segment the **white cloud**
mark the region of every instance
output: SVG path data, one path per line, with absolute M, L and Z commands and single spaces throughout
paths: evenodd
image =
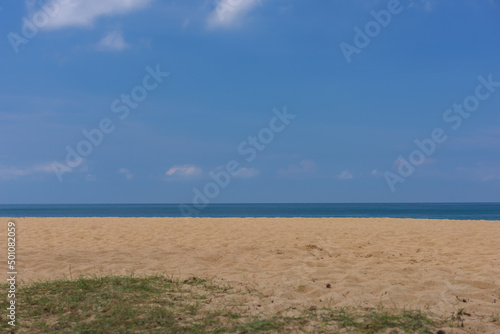
M 236 178 L 250 178 L 258 176 L 261 173 L 255 168 L 247 168 L 243 167 L 238 174 L 235 175 Z
M 216 4 L 216 8 L 209 14 L 208 21 L 208 25 L 211 27 L 215 27 L 228 28 L 238 24 L 243 20 L 244 16 L 250 12 L 256 5 L 260 3 L 260 0 L 218 0 Z
M 36 165 L 24 168 L 10 167 L 4 167 L 0 166 L 0 179 L 8 180 L 9 179 L 16 179 L 20 177 L 30 176 L 35 174 L 52 173 L 53 171 L 51 164 L 43 164 L 39 165 Z
M 119 174 L 123 174 L 127 180 L 131 180 L 133 178 L 134 174 L 128 169 L 124 168 L 120 168 L 118 171 Z
M 50 14 L 47 23 L 43 28 L 50 29 L 58 29 L 66 27 L 80 27 L 91 26 L 97 18 L 104 16 L 109 16 L 127 13 L 145 7 L 151 0 L 68 0 L 64 1 L 56 0 L 52 0 L 44 6 Z
M 338 179 L 344 180 L 353 179 L 354 177 L 354 176 L 350 171 L 346 170 L 344 170 L 338 175 L 337 176 Z
M 91 182 L 96 180 L 96 176 L 93 174 L 87 174 L 85 179 L 87 182 Z
M 202 169 L 194 165 L 184 164 L 186 165 L 176 165 L 172 167 L 165 173 L 166 175 L 169 179 L 176 178 L 188 178 L 200 176 L 202 173 Z
M 297 167 L 297 165 L 290 165 L 285 169 L 279 169 L 278 171 L 278 175 L 284 177 L 290 177 L 300 175 L 309 174 L 313 174 L 316 170 L 317 168 L 315 162 L 311 160 L 302 160 Z
M 96 47 L 100 50 L 107 51 L 120 51 L 125 49 L 129 47 L 129 46 L 125 41 L 122 35 L 122 31 L 112 31 L 102 38 Z

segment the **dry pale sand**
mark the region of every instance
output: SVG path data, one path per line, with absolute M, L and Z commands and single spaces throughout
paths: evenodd
M 138 274 L 166 273 L 181 276 L 214 277 L 217 281 L 227 282 L 236 287 L 256 289 L 262 293 L 260 301 L 248 300 L 249 305 L 260 304 L 262 310 L 275 311 L 288 307 L 378 305 L 428 309 L 439 315 L 450 315 L 462 308 L 471 316 L 465 316 L 464 328 L 450 332 L 500 333 L 500 324 L 491 322 L 492 316 L 500 314 L 500 221 L 461 221 L 439 220 L 327 218 L 315 219 L 293 218 L 226 218 L 222 219 L 196 218 L 191 219 L 177 218 L 18 218 L 11 220 L 17 224 L 18 279 L 27 281 L 42 280 L 86 274 L 129 274 L 133 271 Z M 8 218 L 0 218 L 2 241 L 5 245 Z M 6 261 L 0 261 L 3 271 L 7 272 Z

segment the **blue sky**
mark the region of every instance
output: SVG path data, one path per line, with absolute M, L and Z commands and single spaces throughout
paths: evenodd
M 0 11 L 0 29 L 2 33 L 0 72 L 0 203 L 192 203 L 198 193 L 208 202 L 416 202 L 500 201 L 500 3 L 495 0 L 331 1 L 239 0 L 189 1 L 129 0 L 51 0 L 2 3 Z

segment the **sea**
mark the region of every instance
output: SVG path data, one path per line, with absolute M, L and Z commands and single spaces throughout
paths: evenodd
M 500 220 L 500 203 L 356 203 L 275 203 L 259 204 L 254 203 L 250 204 L 210 204 L 203 208 L 192 212 L 189 216 L 206 217 L 353 217 L 377 217 L 400 218 L 437 219 L 470 220 Z M 12 205 L 0 204 L 0 217 L 139 217 L 182 217 L 187 215 L 181 211 L 179 204 L 24 204 Z

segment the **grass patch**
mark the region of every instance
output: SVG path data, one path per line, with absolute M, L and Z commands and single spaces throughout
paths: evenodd
M 267 314 L 263 312 L 252 312 L 248 306 L 236 300 L 249 292 L 236 291 L 227 285 L 215 285 L 212 281 L 194 277 L 184 280 L 163 276 L 134 277 L 130 276 L 107 276 L 33 283 L 18 288 L 16 307 L 17 312 L 16 333 L 185 333 L 288 333 L 293 332 L 316 333 L 354 332 L 359 333 L 387 333 L 393 330 L 397 333 L 434 333 L 444 322 L 436 320 L 428 314 L 418 311 L 352 308 L 335 309 L 331 308 L 315 308 L 305 309 L 291 308 L 275 314 Z M 7 306 L 7 285 L 1 285 L 3 311 Z M 12 328 L 7 323 L 4 311 L 0 328 L 8 333 Z
M 428 314 L 418 310 L 400 310 L 396 312 L 380 307 L 376 309 L 360 308 L 322 309 L 316 312 L 316 316 L 321 320 L 323 326 L 331 327 L 332 323 L 341 328 L 346 328 L 359 333 L 368 333 L 366 334 L 386 332 L 391 329 L 397 330 L 396 333 L 436 333 L 436 331 L 444 322 L 436 320 Z

